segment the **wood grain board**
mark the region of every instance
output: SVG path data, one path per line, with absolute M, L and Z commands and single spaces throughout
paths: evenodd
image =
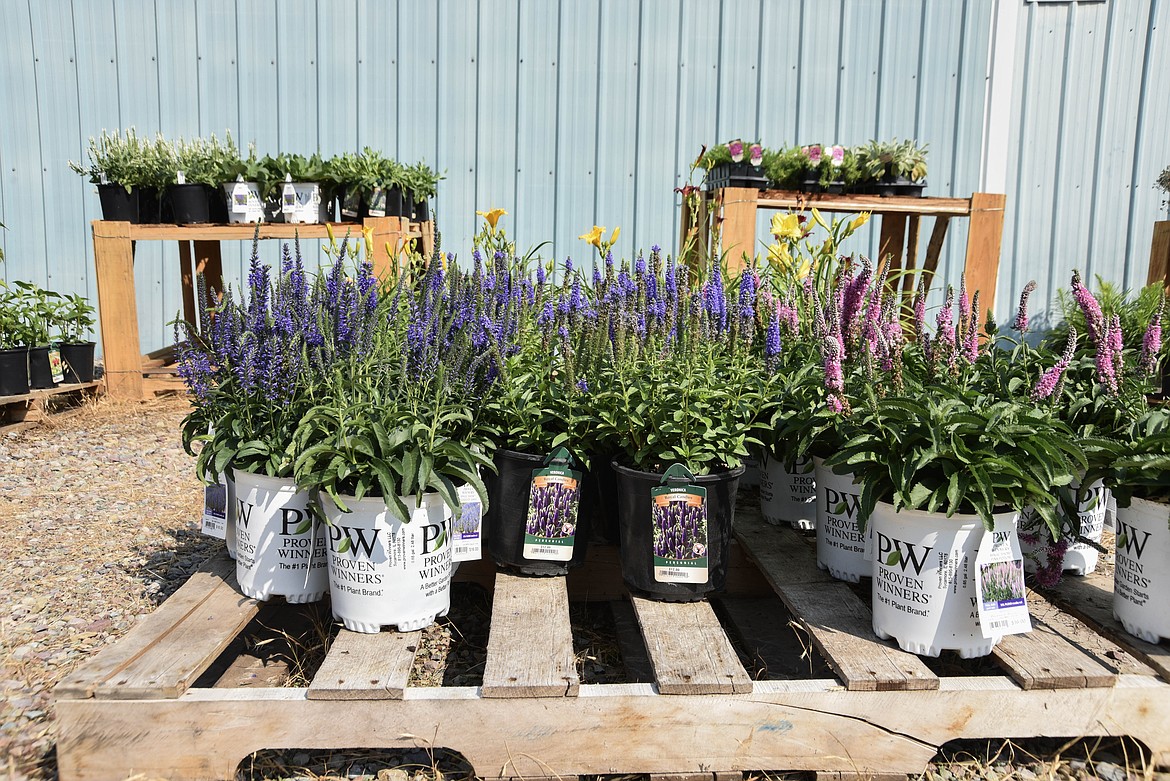
M 658 690 L 662 694 L 731 694 L 751 691 L 751 682 L 710 604 L 704 601 L 683 603 L 660 602 L 634 596 L 632 602 L 645 645 L 653 667 Z
M 483 696 L 511 698 L 576 696 L 580 683 L 576 668 L 565 579 L 558 577 L 538 578 L 499 573 L 496 577 L 492 616 L 482 688 Z
M 309 699 L 373 699 L 402 700 L 417 649 L 421 639 L 422 631 L 364 634 L 342 629 L 330 647 L 327 655 L 308 688 Z

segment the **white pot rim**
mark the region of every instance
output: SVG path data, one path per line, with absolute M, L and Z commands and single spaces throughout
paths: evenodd
M 347 494 L 338 495 L 352 511 L 360 510 L 365 512 L 390 511 L 382 496 L 367 496 L 359 499 Z M 404 495 L 400 497 L 408 509 L 417 508 L 430 508 L 436 504 L 447 507 L 439 493 L 434 491 L 422 493 L 421 502 L 417 494 Z M 345 515 L 326 492 L 319 492 L 319 502 L 327 514 Z
M 983 520 L 976 514 L 966 514 L 956 513 L 948 518 L 943 512 L 931 512 L 923 510 L 915 510 L 904 507 L 896 511 L 891 503 L 879 500 L 876 504 L 874 510 L 874 515 L 881 513 L 887 514 L 901 522 L 905 521 L 930 525 L 932 529 L 938 527 L 940 523 L 959 529 L 968 529 L 977 526 L 983 527 Z M 992 517 L 997 524 L 1001 522 L 1017 522 L 1020 513 L 1014 510 L 1010 510 L 998 513 L 993 513 Z
M 291 477 L 277 477 L 251 472 L 232 466 L 230 468 L 233 475 L 233 480 L 238 483 L 243 482 L 257 487 L 273 489 L 284 488 L 290 488 L 295 489 L 295 480 Z

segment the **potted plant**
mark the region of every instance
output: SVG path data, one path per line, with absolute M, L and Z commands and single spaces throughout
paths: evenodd
M 297 428 L 297 485 L 318 492 L 318 503 L 328 522 L 328 559 L 333 613 L 352 631 L 373 633 L 390 624 L 405 632 L 426 626 L 449 609 L 452 566 L 452 514 L 460 509 L 459 486 L 470 486 L 482 506 L 488 497 L 478 471 L 492 465 L 471 413 L 494 369 L 490 358 L 471 350 L 472 339 L 484 326 L 481 320 L 458 317 L 470 302 L 457 294 L 470 281 L 453 267 L 446 280 L 433 268 L 423 283 L 412 289 L 405 274 L 391 295 L 379 296 L 367 262 L 358 278 L 355 298 L 369 308 L 370 342 L 346 361 L 336 362 Z M 339 276 L 325 282 L 326 290 L 346 285 Z M 345 318 L 339 319 L 338 334 L 349 327 Z
M 762 368 L 748 349 L 747 333 L 754 331 L 756 289 L 754 273 L 747 272 L 727 289 L 720 266 L 712 264 L 700 286 L 689 283 L 687 269 L 671 263 L 636 264 L 632 276 L 626 265 L 614 276 L 607 257 L 607 273 L 598 289 L 594 339 L 611 358 L 601 362 L 586 378 L 596 409 L 598 436 L 621 449 L 612 464 L 617 476 L 623 578 L 632 589 L 656 599 L 696 600 L 724 586 L 735 495 L 749 446 L 758 445 L 749 435 L 755 408 L 762 399 Z
M 59 331 L 59 349 L 64 371 L 64 383 L 85 383 L 92 382 L 94 374 L 94 341 L 85 339 L 93 331 L 95 311 L 86 298 L 78 294 L 65 296 L 57 313 L 57 323 Z
M 1086 463 L 1070 429 L 1043 410 L 1015 400 L 1000 400 L 947 384 L 927 384 L 912 396 L 892 395 L 854 408 L 843 431 L 845 446 L 825 460 L 826 466 L 848 468 L 861 480 L 860 509 L 863 522 L 872 523 L 875 549 L 873 618 L 875 633 L 884 639 L 893 636 L 903 650 L 934 657 L 943 649 L 957 650 L 964 659 L 988 654 L 1005 631 L 998 621 L 981 620 L 972 605 L 985 606 L 977 584 L 981 546 L 1012 543 L 1018 511 L 1031 506 L 1057 536 L 1060 530 L 1051 486 L 1069 484 Z M 1012 586 L 1023 599 L 1023 567 L 1017 544 L 1009 553 Z
M 229 476 L 229 497 L 234 487 L 234 534 L 237 581 L 243 594 L 262 601 L 281 594 L 289 603 L 321 600 L 328 588 L 325 529 L 309 508 L 315 494 L 298 487 L 293 478 L 297 452 L 294 443 L 298 425 L 310 407 L 325 370 L 366 343 L 371 320 L 363 294 L 376 287 L 366 267 L 355 279 L 346 279 L 338 259 L 328 276 L 309 284 L 297 250 L 295 256 L 286 249 L 284 263 L 276 273 L 259 261 L 257 240 L 254 245 L 246 292 L 237 297 L 231 290 L 205 312 L 202 331 L 187 323 L 175 323 L 179 373 L 188 385 L 194 409 L 183 422 L 183 441 L 189 453 L 201 442 L 196 471 L 207 485 L 217 483 L 221 475 Z
M 30 339 L 28 334 L 27 311 L 22 295 L 0 280 L 0 396 L 16 396 L 29 393 L 29 347 Z
M 768 183 L 768 178 L 763 169 L 765 153 L 764 149 L 759 142 L 745 142 L 739 138 L 724 144 L 715 145 L 700 156 L 700 164 L 707 170 L 706 187 L 710 190 L 727 187 L 743 187 L 765 189 Z
M 134 129 L 130 128 L 123 133 L 118 131 L 110 134 L 103 130 L 99 138 L 90 138 L 88 151 L 89 165 L 83 168 L 78 162 L 69 161 L 70 168 L 80 175 L 88 177 L 90 182 L 97 185 L 104 220 L 116 220 L 139 223 L 139 198 L 143 180 L 143 154 L 146 146 L 136 135 Z
M 275 202 L 270 203 L 275 183 L 263 161 L 257 158 L 254 145 L 250 144 L 247 158 L 236 154 L 223 160 L 220 175 L 223 198 L 226 203 L 229 223 L 254 223 L 273 219 L 275 215 Z
M 429 200 L 437 197 L 437 184 L 443 177 L 431 169 L 422 161 L 404 169 L 404 192 L 411 194 L 410 200 L 411 212 L 410 219 L 416 222 L 425 222 L 430 220 Z
M 167 191 L 176 224 L 199 224 L 211 222 L 226 222 L 228 218 L 226 205 L 218 190 L 224 182 L 224 172 L 230 162 L 238 158 L 238 151 L 229 133 L 222 145 L 213 133 L 209 139 L 177 140 L 174 145 L 174 161 L 176 169 L 168 185 Z
M 332 198 L 325 185 L 328 178 L 328 167 L 317 152 L 310 157 L 297 154 L 284 154 L 266 157 L 264 162 L 268 176 L 279 196 L 279 210 L 285 222 L 294 223 L 326 223 L 332 216 Z
M 26 326 L 24 333 L 28 349 L 28 376 L 30 389 L 49 389 L 55 387 L 63 378 L 60 355 L 52 342 L 52 331 L 56 325 L 62 298 L 58 292 L 45 290 L 30 282 L 16 281 L 17 295 L 22 301 Z
M 1170 410 L 1164 407 L 1156 407 L 1149 410 L 1116 436 L 1111 448 L 1112 462 L 1103 472 L 1117 500 L 1113 612 L 1128 633 L 1148 642 L 1157 643 L 1170 637 L 1170 603 L 1164 597 L 1170 587 Z
M 801 148 L 793 146 L 777 150 L 767 150 L 763 156 L 763 165 L 768 181 L 768 186 L 779 189 L 790 190 L 798 189 L 803 180 L 807 164 L 807 158 Z
M 139 192 L 139 222 L 147 224 L 159 223 L 163 221 L 164 197 L 168 184 L 173 181 L 177 170 L 174 147 L 159 133 L 153 143 L 142 141 L 140 163 L 141 167 Z

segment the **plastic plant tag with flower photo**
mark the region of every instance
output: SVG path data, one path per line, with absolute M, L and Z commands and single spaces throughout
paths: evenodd
M 290 181 L 286 181 L 283 186 L 282 191 L 282 212 L 287 214 L 296 212 L 300 205 L 295 187 Z
M 457 488 L 457 496 L 460 502 L 460 508 L 454 512 L 452 546 L 453 560 L 456 562 L 480 560 L 482 554 L 481 540 L 482 504 L 473 486 L 464 485 Z
M 664 583 L 707 583 L 709 578 L 707 513 L 707 492 L 705 488 L 691 484 L 695 477 L 682 464 L 675 464 L 668 469 L 660 485 L 651 489 L 653 533 L 653 561 L 655 582 Z
M 984 533 L 976 558 L 976 605 L 980 628 L 984 637 L 989 638 L 1029 632 L 1032 628 L 1027 605 L 1024 578 L 1023 559 L 1015 529 L 997 522 L 993 529 Z
M 57 348 L 51 348 L 48 353 L 48 358 L 51 372 L 51 376 L 54 383 L 61 383 L 64 378 L 64 366 L 60 352 Z
M 227 486 L 224 478 L 221 474 L 217 483 L 204 486 L 205 502 L 201 522 L 201 531 L 204 535 L 223 540 L 226 538 Z
M 233 213 L 247 213 L 249 206 L 250 190 L 247 184 L 242 181 L 237 181 L 234 185 L 232 189 L 231 205 Z
M 563 446 L 549 457 L 544 468 L 533 470 L 530 486 L 529 506 L 524 538 L 523 555 L 527 560 L 570 561 L 573 555 L 580 500 L 580 488 L 582 473 L 571 468 L 571 456 Z

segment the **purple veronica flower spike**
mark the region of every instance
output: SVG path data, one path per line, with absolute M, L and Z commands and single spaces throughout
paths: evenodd
M 1028 324 L 1028 301 L 1030 296 L 1036 288 L 1036 281 L 1028 281 L 1021 294 L 1015 320 L 1013 324 L 1013 328 L 1020 333 L 1026 332 Z
M 1164 306 L 1164 293 L 1162 299 L 1150 322 L 1144 335 L 1141 353 L 1139 361 L 1139 367 L 1143 374 L 1150 375 L 1155 372 L 1157 365 L 1157 359 L 1162 347 L 1162 317 Z

